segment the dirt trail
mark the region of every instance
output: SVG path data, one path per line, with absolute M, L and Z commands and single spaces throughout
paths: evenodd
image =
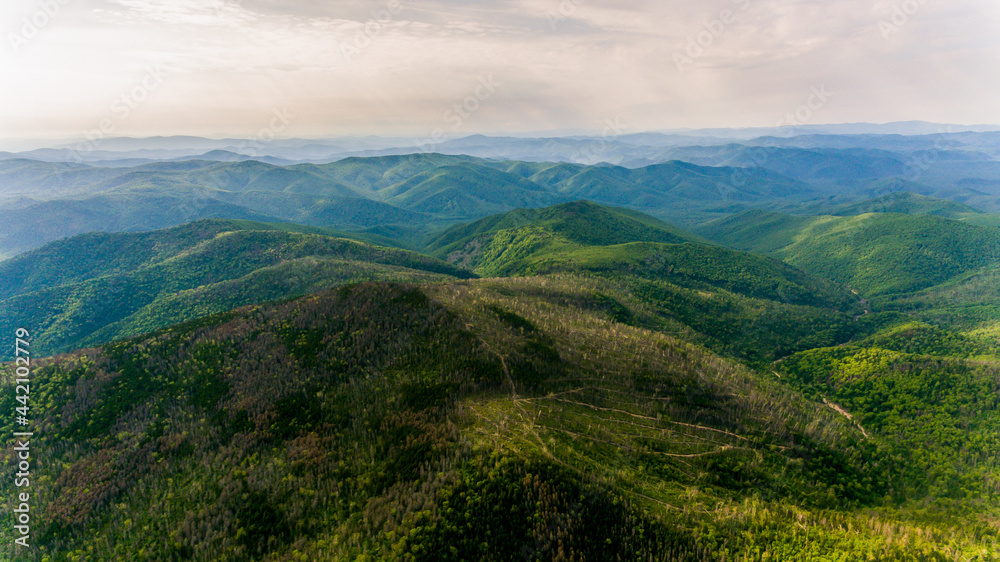
M 870 437 L 865 430 L 859 423 L 854 420 L 852 415 L 842 407 L 835 403 L 830 402 L 823 396 L 823 401 L 826 405 L 832 409 L 845 417 L 855 425 L 863 434 L 866 438 L 870 438 Z

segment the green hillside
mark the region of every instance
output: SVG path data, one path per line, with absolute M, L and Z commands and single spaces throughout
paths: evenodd
M 11 213 L 13 228 L 0 235 L 0 257 L 8 257 L 55 240 L 92 231 L 127 232 L 165 228 L 204 218 L 294 222 L 313 226 L 389 233 L 401 228 L 420 236 L 440 227 L 523 208 L 540 208 L 580 198 L 638 210 L 689 226 L 720 215 L 719 200 L 759 205 L 786 199 L 798 201 L 815 196 L 810 185 L 765 169 L 714 168 L 674 161 L 635 169 L 602 165 L 596 166 L 492 160 L 436 154 L 413 154 L 401 156 L 350 158 L 327 164 L 274 165 L 256 161 L 220 162 L 200 160 L 150 163 L 132 167 L 106 168 L 16 160 L 0 163 L 0 207 Z
M 178 255 L 224 232 L 241 230 L 280 231 L 315 234 L 329 234 L 326 230 L 285 223 L 261 223 L 233 220 L 201 220 L 179 227 L 158 231 L 124 234 L 94 232 L 55 242 L 26 254 L 0 263 L 0 299 L 15 295 L 134 270 Z
M 870 213 L 893 213 L 913 215 L 929 215 L 953 219 L 963 219 L 984 213 L 970 206 L 952 201 L 935 198 L 904 191 L 898 191 L 870 200 L 834 205 L 825 205 L 809 208 L 810 213 L 818 215 L 855 216 Z
M 860 428 L 837 411 L 783 388 L 780 383 L 675 338 L 608 320 L 588 291 L 545 278 L 466 282 L 418 287 L 378 284 L 355 285 L 284 303 L 246 308 L 39 364 L 32 385 L 35 449 L 51 459 L 33 469 L 33 529 L 38 558 L 71 559 L 509 560 L 517 558 L 611 560 L 823 559 L 833 554 L 883 560 L 970 558 L 996 560 L 997 530 L 990 522 L 994 508 L 967 515 L 942 511 L 931 517 L 908 511 L 904 503 L 940 489 L 938 475 L 925 478 L 891 456 L 893 428 Z M 980 497 L 981 488 L 944 488 L 945 496 Z M 951 451 L 983 434 L 973 433 L 941 444 Z M 0 393 L 0 408 L 14 409 L 13 393 Z M 13 477 L 0 481 L 8 508 Z M 12 467 L 13 449 L 6 448 L 2 465 Z M 979 473 L 995 479 L 995 468 L 983 465 Z M 14 532 L 9 518 L 0 523 L 6 534 Z M 9 416 L 2 430 L 13 431 Z
M 569 242 L 587 245 L 602 246 L 640 241 L 677 243 L 696 239 L 692 235 L 646 215 L 624 209 L 606 207 L 586 201 L 577 201 L 544 209 L 522 209 L 485 218 L 468 224 L 453 227 L 430 242 L 426 250 L 437 255 L 446 255 L 463 249 L 475 240 L 499 231 L 534 225 L 557 234 Z M 479 262 L 471 261 L 467 264 L 473 266 Z
M 136 231 L 161 229 L 198 219 L 211 218 L 264 221 L 276 221 L 273 216 L 221 201 L 204 198 L 199 190 L 179 187 L 168 194 L 146 192 L 96 196 L 83 199 L 55 200 L 34 203 L 5 212 L 9 226 L 0 233 L 0 259 L 7 258 L 69 236 L 97 231 Z
M 379 191 L 402 182 L 416 175 L 444 166 L 454 166 L 479 160 L 474 158 L 430 153 L 364 158 L 354 157 L 323 165 L 301 165 L 294 168 L 313 171 L 347 185 L 354 186 L 359 192 L 372 197 Z
M 996 334 L 1000 334 L 1000 269 L 991 267 L 976 270 L 955 277 L 943 283 L 918 292 L 899 295 L 890 295 L 880 300 L 880 307 L 901 311 L 925 322 L 942 325 L 955 326 L 985 338 L 995 339 Z
M 428 246 L 433 255 L 468 268 L 483 277 L 566 275 L 606 280 L 611 297 L 638 299 L 648 310 L 648 317 L 633 320 L 643 326 L 673 333 L 679 324 L 701 334 L 711 347 L 751 360 L 774 359 L 793 350 L 815 347 L 821 340 L 829 345 L 848 340 L 858 328 L 851 315 L 860 312 L 858 299 L 841 288 L 776 261 L 720 247 L 647 216 L 583 201 L 540 210 L 517 211 L 448 230 Z
M 408 251 L 386 248 L 318 233 L 307 227 L 228 221 L 202 221 L 153 233 L 84 235 L 49 245 L 0 264 L 0 330 L 32 325 L 36 336 L 36 351 L 47 354 L 100 343 L 249 304 L 301 295 L 347 283 L 376 279 L 421 282 L 470 277 L 469 273 L 443 262 Z
M 724 165 L 749 166 L 760 165 L 779 173 L 806 181 L 830 182 L 840 186 L 861 183 L 875 179 L 904 176 L 908 173 L 904 157 L 897 153 L 884 150 L 861 148 L 835 149 L 831 148 L 812 148 L 808 149 L 784 147 L 742 147 L 730 158 L 721 162 Z
M 295 193 L 333 197 L 358 197 L 357 193 L 347 185 L 334 181 L 310 170 L 291 167 L 280 167 L 252 160 L 233 163 L 220 163 L 198 171 L 190 178 L 198 183 L 229 192 L 272 192 Z
M 973 225 L 937 216 L 878 213 L 847 217 L 797 217 L 760 211 L 751 211 L 711 223 L 698 231 L 703 235 L 731 247 L 773 256 L 805 271 L 848 285 L 868 297 L 914 292 L 942 283 L 959 275 L 1000 262 L 1000 229 Z
M 842 289 L 777 262 L 705 243 L 700 239 L 641 213 L 580 202 L 538 210 L 519 210 L 450 229 L 431 242 L 429 252 L 461 267 L 416 254 L 335 238 L 308 227 L 228 221 L 201 221 L 165 231 L 130 234 L 90 234 L 58 242 L 0 264 L 4 282 L 0 287 L 0 327 L 35 326 L 38 349 L 51 353 L 101 343 L 247 304 L 290 297 L 347 283 L 373 279 L 418 282 L 468 276 L 575 276 L 601 280 L 607 287 L 596 289 L 611 309 L 630 298 L 643 305 L 643 314 L 628 322 L 667 333 L 684 333 L 724 353 L 757 361 L 773 359 L 798 350 L 847 341 L 860 329 L 851 318 L 860 312 L 858 299 Z
M 855 216 L 797 216 L 751 210 L 700 231 L 732 246 L 724 247 L 634 210 L 578 201 L 537 209 L 519 209 L 441 230 L 417 253 L 344 238 L 322 227 L 207 219 L 156 232 L 81 234 L 0 262 L 0 333 L 28 328 L 32 361 L 29 401 L 17 399 L 15 362 L 0 364 L 1 432 L 22 431 L 14 413 L 31 418 L 32 552 L 0 545 L 0 558 L 15 560 L 345 560 L 663 560 L 667 561 L 1000 560 L 1000 299 L 998 230 L 929 214 L 872 213 Z M 500 174 L 516 193 L 547 179 L 569 183 L 584 167 L 428 157 L 348 161 L 336 183 L 363 176 L 394 197 L 454 196 L 435 175 Z M 8 441 L 0 457 L 0 508 L 15 508 L 16 441 Z M 903 198 L 887 201 L 914 211 L 942 208 L 933 200 Z M 418 247 L 422 226 L 383 226 Z M 252 163 L 224 181 L 237 184 L 271 168 Z M 1 518 L 0 531 L 14 537 L 14 518 Z M 632 182 L 650 170 L 624 172 L 608 170 Z M 386 209 L 356 204 L 358 216 Z M 303 166 L 319 178 L 334 168 Z M 404 169 L 426 168 L 402 181 Z
M 453 217 L 475 218 L 512 209 L 512 205 L 531 207 L 545 207 L 560 199 L 548 190 L 530 181 L 511 174 L 471 164 L 438 167 L 431 171 L 423 172 L 378 193 L 390 204 L 420 212 L 445 213 Z
M 886 436 L 886 453 L 902 461 L 899 468 L 906 481 L 919 482 L 915 495 L 959 500 L 993 495 L 990 482 L 997 465 L 995 453 L 1000 446 L 1000 384 L 996 376 L 996 341 L 989 344 L 922 323 L 909 322 L 884 331 L 855 345 L 802 352 L 782 361 L 779 366 L 784 380 L 817 400 L 829 401 L 853 414 L 853 421 L 868 432 Z

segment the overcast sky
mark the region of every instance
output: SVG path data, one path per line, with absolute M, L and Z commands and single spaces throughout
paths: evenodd
M 970 124 L 1000 123 L 1000 2 L 993 0 L 565 0 L 416 1 L 293 0 L 4 0 L 0 13 L 0 137 L 76 137 L 104 126 L 109 135 L 147 136 L 176 134 L 246 136 L 272 126 L 280 136 L 399 135 L 463 134 L 577 129 L 600 131 L 610 122 L 630 132 L 687 127 L 773 126 L 787 115 L 808 123 L 927 121 Z

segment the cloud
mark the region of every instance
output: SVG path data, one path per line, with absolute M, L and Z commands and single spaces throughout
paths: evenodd
M 472 89 L 480 76 L 493 73 L 504 85 L 491 100 L 462 124 L 465 132 L 552 128 L 597 128 L 605 119 L 622 118 L 635 130 L 675 127 L 769 125 L 804 101 L 812 87 L 824 85 L 838 93 L 814 118 L 816 122 L 923 119 L 1000 123 L 1000 112 L 993 99 L 1000 77 L 983 71 L 1000 58 L 1000 3 L 984 0 L 927 0 L 887 37 L 880 28 L 907 0 L 715 0 L 499 0 L 492 2 L 460 0 L 288 0 L 76 0 L 18 56 L 4 55 L 5 82 L 19 85 L 1 93 L 0 118 L 13 131 L 77 129 L 94 121 L 154 63 L 170 68 L 170 79 L 121 128 L 128 134 L 238 132 L 251 129 L 276 106 L 287 106 L 299 116 L 289 134 L 425 132 L 441 125 L 443 113 Z M 678 69 L 677 55 L 689 60 Z
M 159 23 L 171 25 L 190 25 L 210 27 L 239 27 L 251 24 L 259 18 L 256 14 L 243 8 L 240 4 L 226 0 L 109 0 L 109 8 L 100 8 L 95 11 L 104 16 L 106 21 L 123 24 L 146 23 Z

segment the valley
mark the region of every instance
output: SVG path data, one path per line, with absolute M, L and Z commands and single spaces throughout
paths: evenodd
M 425 154 L 353 156 L 326 163 L 183 160 L 108 167 L 13 158 L 0 161 L 0 204 L 15 220 L 0 242 L 8 258 L 0 263 L 0 332 L 31 331 L 33 560 L 1000 560 L 1000 284 L 1000 223 L 989 191 L 963 196 L 964 173 L 987 179 L 986 141 L 974 135 L 941 162 L 978 161 L 961 175 L 943 164 L 917 183 L 905 178 L 907 151 L 927 150 L 927 139 L 838 135 L 783 139 L 781 148 L 762 149 L 757 141 L 699 146 L 657 146 L 647 139 L 634 158 L 670 158 L 637 166 L 492 158 L 486 148 L 510 155 L 535 143 L 475 140 L 478 155 Z M 4 351 L 0 411 L 16 411 L 14 355 Z M 13 498 L 16 451 L 11 443 L 2 452 L 4 498 Z M 2 432 L 19 431 L 14 417 L 4 416 Z M 13 535 L 13 519 L 4 518 L 0 530 Z

